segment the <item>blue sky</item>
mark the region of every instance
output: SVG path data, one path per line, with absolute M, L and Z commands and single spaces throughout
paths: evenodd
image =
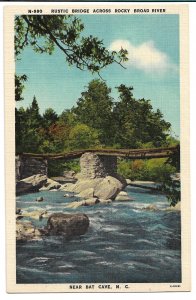
M 180 130 L 180 100 L 179 77 L 179 24 L 178 15 L 81 15 L 80 17 L 86 26 L 82 35 L 87 35 L 91 34 L 100 38 L 109 49 L 118 50 L 122 45 L 129 50 L 129 61 L 126 65 L 126 69 L 114 64 L 103 71 L 101 75 L 112 89 L 112 95 L 117 101 L 117 95 L 115 87 L 122 83 L 134 87 L 134 95 L 136 99 L 142 98 L 151 99 L 154 110 L 159 108 L 167 121 L 171 122 L 173 132 L 179 136 Z M 92 79 L 98 77 L 92 75 L 88 72 L 83 72 L 73 67 L 69 67 L 65 61 L 63 54 L 60 50 L 56 49 L 54 54 L 50 56 L 46 54 L 37 54 L 30 49 L 26 48 L 21 55 L 21 60 L 16 62 L 16 72 L 20 74 L 27 74 L 28 80 L 25 87 L 24 96 L 25 100 L 21 102 L 17 103 L 17 107 L 24 106 L 29 106 L 35 94 L 39 104 L 41 113 L 48 107 L 52 107 L 57 113 L 61 113 L 65 108 L 70 108 L 75 104 L 81 93 Z

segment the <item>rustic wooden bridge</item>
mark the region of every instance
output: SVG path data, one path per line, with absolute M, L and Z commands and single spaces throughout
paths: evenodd
M 117 169 L 117 158 L 119 157 L 132 160 L 145 159 L 160 158 L 164 158 L 171 157 L 174 155 L 178 155 L 180 150 L 179 145 L 174 147 L 157 148 L 145 149 L 90 149 L 78 150 L 64 153 L 54 154 L 46 154 L 24 153 L 18 153 L 16 156 L 16 176 L 17 180 L 31 176 L 37 174 L 41 174 L 48 175 L 48 161 L 53 160 L 61 160 L 65 161 L 80 158 L 83 154 L 88 153 L 93 153 L 97 154 L 102 161 L 102 165 L 104 165 L 105 169 L 112 169 L 113 164 Z
M 87 153 L 87 152 L 94 153 L 101 156 L 111 156 L 120 157 L 133 160 L 138 159 L 143 159 L 162 158 L 166 158 L 171 156 L 174 154 L 179 152 L 179 145 L 177 146 L 161 148 L 139 149 L 90 149 L 78 150 L 64 153 L 54 154 L 43 154 L 25 153 L 21 153 L 20 155 L 27 158 L 35 158 L 39 159 L 56 160 L 60 159 L 69 160 L 78 158 L 82 156 L 82 154 Z

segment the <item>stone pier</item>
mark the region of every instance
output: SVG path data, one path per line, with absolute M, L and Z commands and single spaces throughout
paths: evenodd
M 42 158 L 38 159 L 38 158 L 27 157 L 19 155 L 17 155 L 15 159 L 15 163 L 16 181 L 35 175 L 40 174 L 47 175 L 48 171 L 48 165 L 47 160 Z
M 80 173 L 83 178 L 91 179 L 98 178 L 102 178 L 108 176 L 114 176 L 117 172 L 117 157 L 113 156 L 109 156 L 103 155 L 105 156 L 95 154 L 90 152 L 86 152 L 81 156 L 80 161 L 80 165 L 81 171 Z
M 103 178 L 107 176 L 116 176 L 117 172 L 117 157 L 113 156 L 102 155 L 98 155 L 90 152 L 85 152 L 80 158 L 80 166 L 81 170 L 80 174 L 83 178 L 90 179 L 99 178 Z M 42 158 L 29 157 L 22 155 L 17 155 L 16 158 L 15 163 L 16 181 L 29 177 L 33 175 L 41 174 L 46 175 L 48 174 L 48 163 L 46 159 Z

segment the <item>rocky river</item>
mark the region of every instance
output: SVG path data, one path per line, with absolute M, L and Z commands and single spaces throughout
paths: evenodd
M 16 249 L 17 261 L 17 283 L 117 283 L 138 283 L 181 282 L 181 230 L 180 211 L 168 210 L 168 203 L 165 196 L 142 188 L 127 186 L 125 190 L 130 198 L 130 201 L 114 201 L 106 203 L 99 203 L 91 206 L 81 205 L 74 209 L 68 205 L 79 199 L 69 193 L 64 197 L 65 191 L 44 191 L 25 194 L 17 196 L 15 205 L 22 210 L 24 216 L 22 222 L 31 221 L 36 228 L 44 228 L 47 223 L 47 216 L 57 212 L 70 213 L 85 213 L 89 219 L 89 228 L 85 234 L 74 238 L 68 241 L 65 237 L 48 235 L 27 241 L 17 241 Z M 47 215 L 42 218 L 32 217 L 34 211 L 44 211 Z M 43 197 L 43 201 L 34 201 L 39 197 Z

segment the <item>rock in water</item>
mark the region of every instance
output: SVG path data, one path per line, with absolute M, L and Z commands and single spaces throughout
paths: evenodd
M 86 206 L 90 206 L 98 204 L 100 202 L 98 198 L 91 198 L 87 199 L 83 201 L 85 203 L 82 205 Z
M 100 201 L 98 198 L 91 197 L 93 198 L 86 199 L 81 201 L 74 201 L 72 202 L 67 205 L 66 204 L 66 208 L 70 208 L 75 209 L 81 206 L 92 206 L 97 204 L 101 202 Z
M 47 191 L 55 189 L 57 190 L 61 187 L 61 183 L 60 185 L 57 181 L 55 181 L 49 178 L 47 178 L 47 180 L 43 187 L 40 188 L 40 191 Z
M 41 202 L 45 199 L 43 197 L 39 197 L 37 198 L 36 199 L 37 202 Z
M 180 212 L 181 210 L 181 201 L 179 201 L 174 207 L 172 206 L 169 207 L 164 210 L 171 211 L 176 211 Z
M 129 179 L 126 179 L 126 184 L 128 185 L 132 183 L 133 182 Z
M 143 208 L 142 209 L 142 210 L 153 211 L 157 211 L 158 209 L 156 205 L 155 204 L 151 204 Z
M 106 200 L 110 199 L 114 200 L 115 198 L 118 194 L 123 188 L 123 184 L 117 179 L 111 176 L 108 176 L 104 178 L 100 184 L 96 186 L 94 193 L 94 197 L 95 196 L 102 199 Z
M 98 199 L 100 204 L 111 204 L 112 202 L 112 200 L 110 199 L 106 200 L 102 199 Z
M 49 217 L 48 216 L 48 215 L 47 211 L 33 211 L 29 212 L 24 212 L 22 215 L 22 217 L 26 217 L 35 219 L 40 220 L 43 218 Z
M 16 208 L 16 214 L 19 215 L 20 215 L 22 211 L 21 210 L 20 208 Z
M 70 203 L 65 206 L 67 208 L 75 209 L 79 207 L 84 205 L 84 201 L 74 201 Z
M 94 179 L 81 179 L 76 182 L 76 184 L 74 184 L 74 187 L 72 191 L 78 193 L 80 193 L 86 190 L 91 188 L 93 189 L 97 188 L 95 187 L 100 184 L 103 180 L 103 178 L 96 178 Z
M 87 232 L 89 225 L 89 219 L 87 215 L 83 214 L 70 214 L 58 213 L 54 213 L 48 218 L 47 227 L 49 234 L 54 235 L 62 235 L 66 236 L 66 238 L 70 239 L 75 236 L 78 236 L 83 235 Z
M 70 194 L 66 193 L 65 192 L 64 197 L 69 197 L 69 195 Z
M 74 188 L 75 188 L 75 184 L 71 183 L 67 183 L 63 185 L 58 189 L 61 191 L 73 192 Z
M 47 182 L 47 177 L 46 175 L 38 174 L 36 175 L 34 175 L 19 181 L 16 184 L 16 193 L 17 195 L 27 193 L 34 192 L 38 192 L 41 187 Z
M 40 229 L 36 229 L 31 222 L 25 222 L 17 221 L 16 224 L 16 239 L 17 241 L 21 241 L 36 240 L 41 238 L 41 234 L 39 230 Z
M 129 196 L 127 193 L 128 192 L 122 191 L 117 195 L 117 198 L 116 196 L 115 201 L 132 201 L 134 200 L 130 197 Z
M 94 189 L 93 188 L 90 188 L 86 189 L 78 194 L 74 195 L 77 197 L 84 198 L 90 198 L 94 197 Z

